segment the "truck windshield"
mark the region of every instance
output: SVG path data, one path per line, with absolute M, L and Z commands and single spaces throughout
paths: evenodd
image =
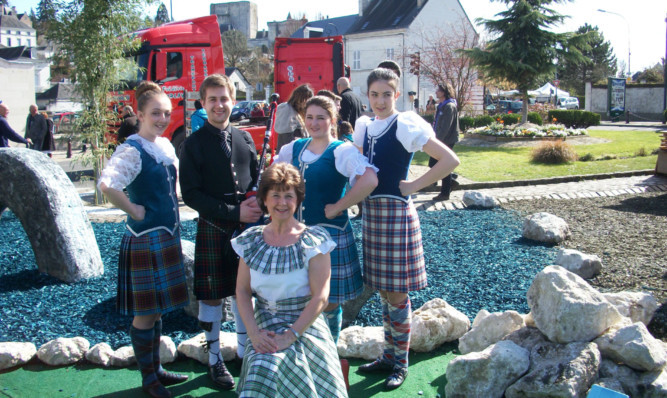
M 120 62 L 119 69 L 120 76 L 119 77 L 122 82 L 130 86 L 135 86 L 142 81 L 147 80 L 147 72 L 149 53 L 147 52 L 140 52 L 133 54 L 129 54 Z

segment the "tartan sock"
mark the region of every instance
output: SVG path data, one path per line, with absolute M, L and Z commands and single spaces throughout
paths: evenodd
M 395 306 L 390 303 L 387 303 L 389 314 L 391 328 L 391 332 L 394 344 L 395 360 L 395 366 L 407 368 L 408 366 L 408 355 L 410 342 L 411 324 L 411 303 L 408 296 L 405 301 Z
M 208 323 L 212 323 L 211 331 L 204 329 L 204 331 L 208 346 L 209 358 L 209 365 L 215 365 L 220 359 L 220 343 L 219 339 L 220 335 L 220 322 L 222 318 L 222 304 L 215 306 L 208 305 L 200 301 L 199 304 L 199 311 L 198 318 L 200 322 Z
M 164 370 L 160 362 L 160 343 L 162 327 L 162 319 L 156 321 L 154 325 L 153 351 L 153 361 L 156 374 L 159 374 L 165 371 Z
M 335 343 L 337 344 L 339 337 L 342 325 L 342 319 L 343 319 L 342 315 L 343 311 L 341 306 L 339 304 L 336 308 L 330 311 L 323 311 L 330 330 Z
M 392 335 L 391 330 L 391 324 L 389 316 L 388 302 L 385 298 L 381 298 L 382 308 L 382 313 L 384 336 L 384 349 L 382 359 L 389 362 L 394 363 L 395 359 L 394 354 L 394 344 Z
M 247 331 L 242 319 L 238 310 L 237 304 L 235 296 L 232 299 L 232 305 L 231 305 L 234 317 L 235 322 L 235 326 L 237 338 L 237 354 L 239 358 L 243 358 L 245 352 L 245 348 L 247 339 Z
M 157 381 L 157 378 L 153 361 L 153 350 L 154 328 L 143 330 L 130 326 L 130 335 L 135 357 L 142 375 L 142 385 L 146 386 Z

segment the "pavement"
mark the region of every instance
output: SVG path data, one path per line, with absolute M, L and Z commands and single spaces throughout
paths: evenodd
M 459 177 L 458 181 L 460 185 L 453 190 L 448 201 L 435 202 L 431 200 L 438 192 L 438 188 L 432 187 L 423 190 L 412 196 L 418 210 L 434 211 L 462 209 L 466 207 L 462 200 L 464 192 L 474 190 L 494 197 L 499 204 L 515 201 L 545 198 L 564 200 L 580 198 L 593 198 L 623 195 L 635 195 L 647 192 L 667 192 L 667 176 L 654 174 L 654 170 L 641 170 L 637 171 L 580 176 L 571 176 L 534 180 L 491 182 L 479 183 Z M 82 199 L 87 211 L 92 215 L 105 216 L 121 215 L 124 213 L 108 204 L 98 207 L 94 203 L 94 186 L 91 167 L 80 162 L 81 152 L 76 150 L 69 159 L 64 151 L 54 151 L 53 160 L 58 163 L 69 176 Z M 599 125 L 590 129 L 606 129 L 641 130 L 646 129 L 667 130 L 667 126 L 659 122 L 614 122 L 604 121 Z M 197 217 L 197 213 L 180 200 L 181 220 L 188 220 Z M 429 169 L 423 166 L 412 166 L 410 170 L 410 179 L 416 178 Z

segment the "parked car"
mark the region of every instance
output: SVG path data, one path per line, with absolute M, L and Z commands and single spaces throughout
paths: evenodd
M 81 112 L 64 112 L 62 113 L 56 114 L 52 117 L 54 124 L 54 134 L 66 134 L 73 133 L 76 120 L 81 117 Z
M 500 100 L 496 109 L 497 113 L 521 113 L 523 105 L 523 101 Z
M 558 108 L 563 109 L 579 109 L 579 102 L 578 98 L 574 97 L 563 97 L 558 99 Z
M 251 118 L 250 117 L 250 114 L 255 104 L 259 103 L 262 107 L 265 101 L 240 101 L 232 108 L 232 112 L 229 120 L 233 122 Z

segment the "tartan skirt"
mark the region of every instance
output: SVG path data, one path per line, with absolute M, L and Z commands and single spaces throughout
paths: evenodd
M 419 218 L 412 201 L 406 202 L 395 199 L 381 197 L 371 199 L 367 198 L 363 204 L 362 221 L 364 270 L 363 277 L 365 283 L 369 286 L 383 291 L 405 293 L 422 289 L 427 286 L 427 279 Z
M 134 316 L 138 315 L 163 314 L 188 305 L 188 297 L 179 232 L 173 235 L 163 230 L 156 230 L 137 237 L 133 235 L 130 231 L 126 231 L 121 242 L 118 272 L 117 308 L 120 314 Z
M 331 266 L 330 293 L 328 299 L 330 303 L 341 303 L 355 298 L 359 296 L 363 290 L 363 283 L 359 258 L 352 228 L 348 223 L 347 227 L 344 231 L 334 228 L 324 227 L 337 245 L 331 253 Z
M 194 293 L 198 300 L 212 300 L 226 298 L 235 294 L 236 283 L 239 259 L 232 247 L 230 241 L 236 228 L 236 223 L 224 222 L 213 220 L 204 219 L 200 216 L 198 222 L 195 248 L 194 271 Z
M 250 340 L 248 340 L 238 384 L 237 391 L 240 397 L 348 397 L 336 347 L 324 318 L 320 315 L 310 327 L 287 349 L 271 354 L 260 354 L 255 351 Z M 255 318 L 259 328 L 281 333 L 297 320 L 305 306 L 310 301 L 310 297 L 301 297 L 282 300 L 272 305 L 258 296 L 255 305 Z

